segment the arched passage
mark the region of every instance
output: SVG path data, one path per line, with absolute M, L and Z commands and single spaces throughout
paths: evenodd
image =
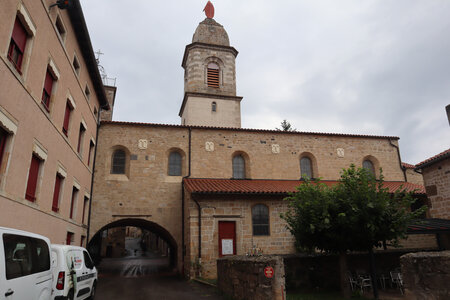
M 101 252 L 102 234 L 105 230 L 114 228 L 123 227 L 137 227 L 151 232 L 155 234 L 159 237 L 166 242 L 169 248 L 169 254 L 170 266 L 175 268 L 177 263 L 177 255 L 178 247 L 176 242 L 172 235 L 163 227 L 153 222 L 147 220 L 134 218 L 128 218 L 124 219 L 121 219 L 110 223 L 104 226 L 93 235 L 88 244 L 89 251 L 95 260 L 99 261 L 101 258 L 100 250 Z

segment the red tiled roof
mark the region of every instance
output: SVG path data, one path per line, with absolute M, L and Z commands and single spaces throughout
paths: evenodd
M 293 180 L 276 180 L 256 179 L 252 180 L 230 179 L 209 179 L 187 178 L 184 181 L 186 189 L 191 193 L 198 194 L 284 194 L 296 191 L 296 187 L 303 183 L 305 181 Z M 388 181 L 383 184 L 392 193 L 403 187 L 406 191 L 410 192 L 416 190 L 414 194 L 426 194 L 423 186 L 406 182 L 392 181 Z M 331 181 L 325 180 L 321 182 L 329 186 L 335 185 L 339 181 Z
M 189 125 L 162 124 L 154 123 L 131 122 L 115 121 L 101 121 L 101 124 L 124 125 L 136 126 L 155 127 L 187 128 L 195 129 L 216 130 L 224 130 L 237 131 L 252 132 L 286 134 L 296 134 L 311 135 L 334 136 L 353 137 L 362 138 L 366 138 L 389 139 L 398 140 L 401 138 L 394 136 L 385 136 L 371 135 L 355 134 L 335 133 L 313 132 L 291 131 L 285 131 L 262 129 L 241 128 L 225 127 L 199 126 Z
M 416 165 L 417 170 L 418 169 L 431 164 L 435 162 L 437 162 L 444 159 L 448 157 L 450 157 L 450 148 L 436 155 L 421 162 Z
M 415 167 L 416 166 L 408 163 L 402 162 L 402 166 L 407 169 L 414 169 Z

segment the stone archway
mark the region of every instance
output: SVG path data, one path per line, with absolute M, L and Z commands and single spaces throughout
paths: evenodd
M 178 245 L 173 237 L 165 228 L 154 222 L 142 219 L 134 218 L 127 218 L 114 221 L 106 225 L 101 228 L 93 235 L 88 244 L 89 251 L 95 260 L 99 261 L 100 259 L 101 242 L 102 236 L 102 232 L 108 229 L 120 227 L 124 227 L 128 226 L 137 227 L 147 230 L 157 235 L 166 242 L 169 247 L 170 251 L 169 250 L 170 256 L 169 258 L 170 262 L 170 267 L 177 268 Z

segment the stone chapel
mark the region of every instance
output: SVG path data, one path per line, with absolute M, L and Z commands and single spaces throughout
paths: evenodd
M 327 184 L 334 184 L 340 177 L 340 171 L 352 164 L 370 169 L 376 176 L 382 167 L 387 188 L 394 191 L 402 185 L 409 190 L 416 190 L 416 197 L 426 199 L 423 186 L 407 182 L 406 171 L 400 159 L 398 137 L 332 133 L 294 132 L 241 128 L 240 104 L 243 98 L 236 94 L 236 60 L 238 52 L 231 44 L 225 28 L 209 16 L 196 27 L 191 44 L 186 46 L 182 62 L 184 73 L 184 95 L 179 113 L 181 125 L 173 125 L 111 121 L 111 116 L 106 116 L 100 125 L 93 190 L 90 227 L 90 242 L 98 240 L 102 230 L 119 226 L 141 226 L 161 236 L 168 243 L 173 266 L 188 277 L 201 276 L 207 278 L 216 278 L 216 259 L 228 255 L 243 255 L 256 245 L 266 254 L 286 254 L 295 252 L 294 240 L 280 216 L 288 207 L 283 199 L 301 183 L 304 176 L 319 178 Z M 405 242 L 405 247 L 436 247 L 435 235 L 416 235 Z

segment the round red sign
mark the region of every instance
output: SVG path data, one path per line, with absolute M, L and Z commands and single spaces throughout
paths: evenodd
M 264 269 L 264 273 L 267 278 L 272 278 L 274 275 L 274 271 L 272 267 L 269 266 Z

